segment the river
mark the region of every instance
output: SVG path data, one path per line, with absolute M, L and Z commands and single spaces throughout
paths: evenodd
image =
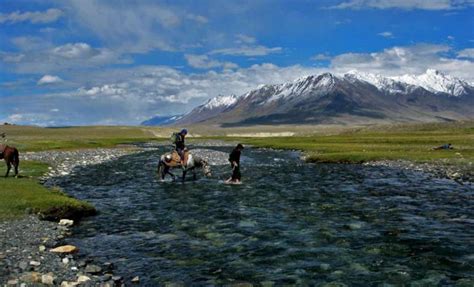
M 118 273 L 130 278 L 139 275 L 142 285 L 163 285 L 167 283 L 181 283 L 187 285 L 219 285 L 246 282 L 265 286 L 290 284 L 303 285 L 322 285 L 329 282 L 360 286 L 379 286 L 384 283 L 399 285 L 414 283 L 420 286 L 451 285 L 474 280 L 474 187 L 470 185 L 461 185 L 453 181 L 433 178 L 426 174 L 382 167 L 339 164 L 305 164 L 295 152 L 254 149 L 246 149 L 242 161 L 243 184 L 239 186 L 221 183 L 229 174 L 229 166 L 213 166 L 213 179 L 202 178 L 184 183 L 158 182 L 155 172 L 159 152 L 155 151 L 125 156 L 118 160 L 76 170 L 75 174 L 61 179 L 58 184 L 68 193 L 95 205 L 101 214 L 85 220 L 75 228 L 71 240 L 82 252 L 100 261 L 113 262 Z M 216 149 L 229 152 L 225 146 Z

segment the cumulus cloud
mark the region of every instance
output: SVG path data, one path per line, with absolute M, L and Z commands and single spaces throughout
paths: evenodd
M 370 72 L 379 73 L 385 75 L 398 75 L 408 73 L 422 73 L 428 68 L 437 69 L 447 73 L 470 81 L 474 80 L 472 73 L 474 69 L 474 62 L 467 60 L 447 57 L 447 53 L 453 49 L 448 45 L 428 44 L 418 44 L 410 46 L 397 46 L 385 49 L 383 51 L 371 53 L 347 53 L 339 55 L 333 58 L 331 62 L 331 69 L 338 71 L 346 71 L 351 69 L 355 69 Z
M 16 11 L 9 14 L 4 14 L 0 13 L 0 23 L 9 23 L 13 24 L 23 22 L 29 22 L 35 24 L 41 24 L 54 22 L 58 20 L 63 14 L 62 10 L 52 8 L 45 11 L 25 12 Z
M 56 47 L 52 51 L 54 54 L 61 57 L 73 59 L 74 58 L 89 58 L 95 56 L 100 53 L 98 49 L 93 49 L 91 46 L 86 43 L 69 43 L 64 45 Z
M 52 75 L 44 75 L 39 81 L 38 79 L 37 85 L 48 85 L 57 84 L 63 82 L 63 81 L 60 77 Z
M 457 56 L 460 58 L 469 58 L 474 59 L 474 48 L 469 48 L 462 50 L 457 53 Z
M 474 1 L 470 0 L 348 0 L 350 1 L 345 1 L 333 6 L 327 7 L 330 9 L 365 9 L 369 8 L 374 9 L 399 9 L 412 10 L 416 9 L 423 10 L 447 10 L 458 9 L 473 5 L 474 5 Z
M 20 51 L 11 53 L 0 52 L 0 61 L 10 64 L 7 67 L 18 73 L 32 73 L 37 74 L 56 73 L 73 68 L 75 69 L 88 68 L 98 68 L 104 65 L 112 63 L 120 63 L 127 60 L 121 57 L 117 53 L 105 48 L 95 48 L 86 43 L 69 43 L 55 47 L 51 43 L 36 37 L 18 37 L 11 40 Z

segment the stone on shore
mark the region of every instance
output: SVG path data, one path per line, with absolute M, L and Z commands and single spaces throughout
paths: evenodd
M 43 274 L 42 276 L 41 283 L 47 285 L 54 285 L 55 283 L 55 279 L 52 273 L 47 273 L 49 274 Z
M 69 227 L 74 225 L 74 221 L 69 219 L 62 219 L 59 221 L 59 225 Z
M 51 249 L 50 252 L 57 253 L 66 254 L 75 253 L 79 251 L 79 250 L 76 246 L 70 245 L 63 245 L 65 246 L 61 246 Z
M 20 277 L 20 279 L 21 281 L 29 283 L 37 283 L 41 282 L 41 274 L 37 272 L 29 272 L 24 274 Z

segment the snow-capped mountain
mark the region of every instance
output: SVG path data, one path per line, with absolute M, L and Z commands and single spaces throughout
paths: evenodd
M 207 101 L 202 105 L 196 108 L 201 111 L 216 109 L 226 108 L 232 105 L 236 102 L 238 98 L 236 95 L 224 96 L 221 95 L 210 99 Z
M 209 100 L 202 105 L 197 107 L 177 121 L 178 124 L 211 123 L 234 125 L 293 123 L 352 123 L 406 121 L 434 121 L 453 120 L 474 118 L 474 87 L 462 80 L 446 75 L 434 70 L 428 70 L 422 75 L 407 75 L 396 77 L 386 77 L 379 75 L 352 71 L 339 75 L 328 73 L 304 77 L 291 82 L 277 85 L 265 85 L 239 96 L 220 96 Z
M 176 122 L 183 124 L 201 122 L 213 117 L 224 111 L 230 107 L 237 102 L 238 98 L 236 95 L 224 96 L 221 95 L 208 100 L 203 104 L 199 106 L 194 109 L 189 113 L 185 115 Z
M 397 77 L 393 77 L 393 79 L 405 83 L 417 86 L 421 86 L 427 90 L 434 92 L 446 93 L 455 96 L 461 96 L 468 93 L 468 89 L 472 88 L 467 82 L 451 76 L 443 74 L 439 71 L 432 69 L 428 69 L 424 74 L 418 75 L 405 75 Z

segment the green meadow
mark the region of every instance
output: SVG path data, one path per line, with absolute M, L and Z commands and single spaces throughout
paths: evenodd
M 85 202 L 80 201 L 70 197 L 65 194 L 58 189 L 48 189 L 44 187 L 39 183 L 38 178 L 48 171 L 48 165 L 36 162 L 24 161 L 21 164 L 21 176 L 18 178 L 11 177 L 7 178 L 0 178 L 0 221 L 15 219 L 23 216 L 27 214 L 39 214 L 42 218 L 54 220 L 65 218 L 71 218 L 76 219 L 86 215 L 96 214 L 93 206 Z

